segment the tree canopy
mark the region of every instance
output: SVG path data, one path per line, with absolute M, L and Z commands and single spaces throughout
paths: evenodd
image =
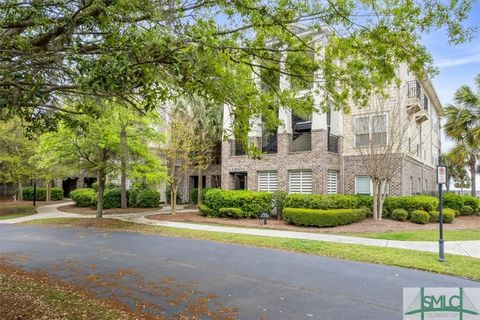
M 279 0 L 268 1 L 248 0 L 222 1 L 194 0 L 163 1 L 159 0 L 3 0 L 0 6 L 0 118 L 9 118 L 16 114 L 35 123 L 34 127 L 44 128 L 50 126 L 55 119 L 68 113 L 93 113 L 88 104 L 75 103 L 76 109 L 65 110 L 64 106 L 85 96 L 120 100 L 142 110 L 150 110 L 162 102 L 186 94 L 199 96 L 220 105 L 226 103 L 235 107 L 235 133 L 244 135 L 249 129 L 248 118 L 261 115 L 279 107 L 301 110 L 303 102 L 294 98 L 294 89 L 277 90 L 276 78 L 287 77 L 300 86 L 315 80 L 318 88 L 324 90 L 327 102 L 337 109 L 343 108 L 350 99 L 365 104 L 370 93 L 380 91 L 395 80 L 395 71 L 399 63 L 408 63 L 411 70 L 421 77 L 434 73 L 432 59 L 420 40 L 423 32 L 446 28 L 451 42 L 458 43 L 470 38 L 470 30 L 462 26 L 474 0 L 387 1 L 383 0 L 363 1 L 345 0 L 337 1 Z M 331 33 L 320 48 L 314 48 L 310 36 L 298 37 L 296 24 L 305 24 L 308 28 Z M 269 74 L 264 79 L 271 90 L 263 90 L 256 85 L 252 74 Z M 312 70 L 321 70 L 322 79 L 312 79 Z M 314 61 L 311 53 L 316 51 L 325 58 Z M 280 68 L 286 58 L 289 67 Z

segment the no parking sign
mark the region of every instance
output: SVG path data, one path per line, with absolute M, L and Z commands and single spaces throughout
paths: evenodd
M 437 169 L 437 178 L 438 184 L 446 184 L 447 182 L 447 170 L 446 166 L 438 166 Z

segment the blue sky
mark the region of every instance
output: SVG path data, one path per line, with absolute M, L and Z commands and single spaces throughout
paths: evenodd
M 441 73 L 432 79 L 441 102 L 444 107 L 448 104 L 453 102 L 453 97 L 455 92 L 458 87 L 464 84 L 474 87 L 474 79 L 480 72 L 480 1 L 477 1 L 466 24 L 470 26 L 475 26 L 479 28 L 476 32 L 475 38 L 471 41 L 460 45 L 449 45 L 447 36 L 445 32 L 437 32 L 425 35 L 424 42 L 426 46 L 433 56 L 435 63 Z M 450 149 L 453 143 L 447 139 L 443 137 L 443 151 Z

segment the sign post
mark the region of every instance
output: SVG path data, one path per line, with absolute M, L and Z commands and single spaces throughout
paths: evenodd
M 438 192 L 439 194 L 439 261 L 444 263 L 445 259 L 444 248 L 443 223 L 443 185 L 447 183 L 447 170 L 446 166 L 441 165 L 441 157 L 439 157 L 439 164 L 437 167 L 437 180 L 439 188 Z

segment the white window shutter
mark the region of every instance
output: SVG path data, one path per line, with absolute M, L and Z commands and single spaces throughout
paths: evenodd
M 273 171 L 269 171 L 267 172 L 258 172 L 258 191 L 271 192 L 277 191 L 278 189 L 278 176 L 277 172 Z
M 338 172 L 333 170 L 328 170 L 327 173 L 327 194 L 337 194 L 338 192 Z
M 289 193 L 295 193 L 308 194 L 312 193 L 312 181 L 313 183 L 312 174 L 312 170 L 298 170 L 294 171 L 289 171 Z

